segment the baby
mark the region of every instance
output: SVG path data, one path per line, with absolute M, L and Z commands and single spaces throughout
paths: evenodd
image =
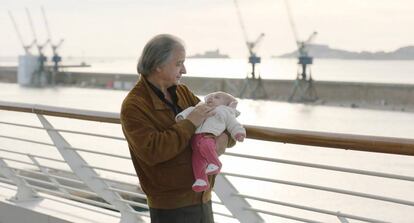
M 197 128 L 196 133 L 192 138 L 191 143 L 193 151 L 192 156 L 192 164 L 195 181 L 191 188 L 195 191 L 199 192 L 207 190 L 209 186 L 207 175 L 211 175 L 218 174 L 222 165 L 218 158 L 216 150 L 216 145 L 215 136 L 219 135 L 227 129 L 227 130 L 235 140 L 242 142 L 246 136 L 246 131 L 240 123 L 235 118 L 241 113 L 236 110 L 237 100 L 231 95 L 227 93 L 218 91 L 208 94 L 205 98 L 205 103 L 210 106 L 214 107 L 215 115 L 208 118 Z M 189 113 L 195 108 L 193 107 L 189 107 L 176 116 L 176 120 L 178 121 L 186 118 Z

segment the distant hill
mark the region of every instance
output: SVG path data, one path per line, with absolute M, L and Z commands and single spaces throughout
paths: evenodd
M 414 60 L 414 46 L 410 46 L 402 47 L 394 51 L 388 52 L 383 51 L 373 52 L 364 51 L 360 52 L 355 52 L 331 48 L 327 45 L 323 45 L 313 44 L 309 46 L 309 54 L 315 58 L 319 58 L 342 59 L 347 59 L 370 60 Z M 288 58 L 297 57 L 297 51 L 289 53 L 285 54 L 275 57 Z

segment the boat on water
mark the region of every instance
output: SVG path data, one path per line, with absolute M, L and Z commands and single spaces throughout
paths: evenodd
M 206 51 L 202 54 L 197 54 L 189 56 L 187 57 L 190 58 L 231 58 L 227 55 L 225 54 L 220 54 L 220 53 L 219 49 L 215 49 L 217 50 L 207 51 Z

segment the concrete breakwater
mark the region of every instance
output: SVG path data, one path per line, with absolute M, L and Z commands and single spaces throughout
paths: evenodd
M 383 110 L 394 110 L 414 112 L 414 85 L 398 84 L 366 83 L 341 82 L 321 81 L 315 81 L 313 85 L 318 99 L 313 102 L 302 102 L 306 103 L 318 105 L 341 106 L 344 107 L 376 109 Z M 295 80 L 261 80 L 262 89 L 258 80 L 213 78 L 203 78 L 187 77 L 182 81 L 185 83 L 198 94 L 206 94 L 213 91 L 222 90 L 242 98 L 254 98 L 255 95 L 263 99 L 281 101 L 288 101 L 294 87 Z M 264 98 L 260 97 L 264 94 Z
M 405 111 L 414 112 L 414 85 L 401 84 L 367 83 L 320 81 L 316 80 L 313 84 L 318 99 L 313 102 L 303 102 L 308 104 L 361 108 Z M 184 76 L 182 81 L 190 87 L 196 94 L 203 95 L 213 91 L 222 90 L 242 98 L 249 98 L 269 100 L 288 101 L 294 86 L 295 80 L 285 80 L 263 79 L 261 80 L 221 78 L 194 77 Z M 125 90 L 131 89 L 135 84 L 138 79 L 138 75 L 134 74 L 83 73 L 81 72 L 63 72 L 56 75 L 56 83 L 59 85 L 66 85 L 83 87 L 102 88 Z M 0 68 L 0 81 L 5 82 L 16 83 L 16 69 L 6 68 Z

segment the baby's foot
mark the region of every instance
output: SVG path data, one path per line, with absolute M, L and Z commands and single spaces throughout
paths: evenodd
M 204 172 L 208 175 L 211 175 L 218 174 L 220 170 L 219 166 L 216 165 L 211 163 L 212 164 L 208 164 L 207 168 L 206 166 L 206 171 Z
M 200 179 L 197 179 L 192 186 L 193 191 L 197 192 L 201 192 L 207 190 L 209 187 L 208 183 L 204 180 Z

